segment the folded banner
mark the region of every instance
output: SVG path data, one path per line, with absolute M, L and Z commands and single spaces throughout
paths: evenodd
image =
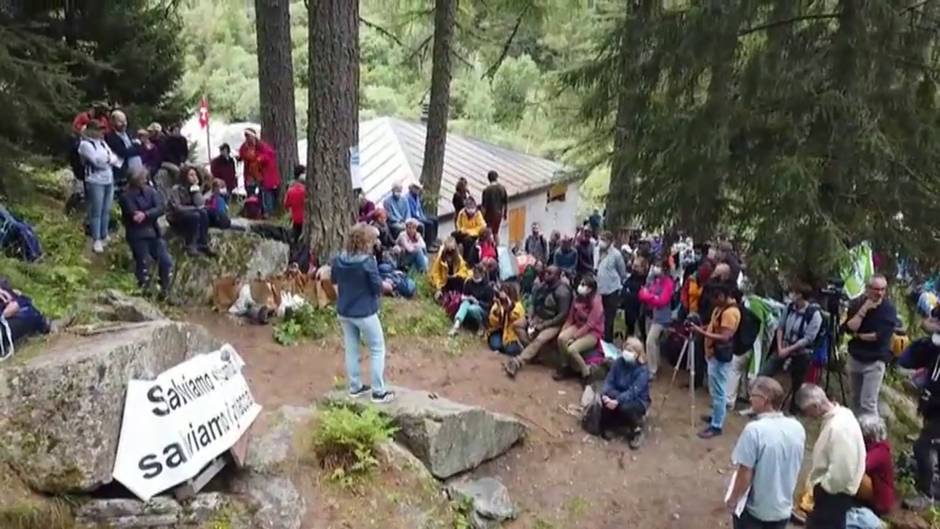
M 247 382 L 242 373 L 244 362 L 232 347 L 227 344 L 219 350 L 197 355 L 157 376 L 155 380 L 129 380 L 120 437 L 113 477 L 144 501 L 155 495 L 195 476 L 213 459 L 233 446 L 245 432 L 260 412 L 261 406 L 255 402 Z

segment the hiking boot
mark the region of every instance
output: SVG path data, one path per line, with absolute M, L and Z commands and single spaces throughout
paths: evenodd
M 185 252 L 186 255 L 190 257 L 198 257 L 201 255 L 199 251 L 194 247 L 186 247 Z
M 373 392 L 371 398 L 371 402 L 378 404 L 383 404 L 391 402 L 395 399 L 395 393 L 391 391 L 386 391 L 382 393 L 377 393 Z
M 371 387 L 368 385 L 363 385 L 357 390 L 349 389 L 348 393 L 351 398 L 357 398 L 371 391 Z
M 702 439 L 710 439 L 722 435 L 722 430 L 710 426 L 698 433 L 698 437 Z
M 511 378 L 515 378 L 518 372 L 521 368 L 521 362 L 515 358 L 511 358 L 503 364 L 503 368 L 507 375 Z
M 630 449 L 634 450 L 638 450 L 642 445 L 645 437 L 645 433 L 644 428 L 640 427 L 635 429 L 633 433 L 630 437 L 628 441 L 628 445 Z

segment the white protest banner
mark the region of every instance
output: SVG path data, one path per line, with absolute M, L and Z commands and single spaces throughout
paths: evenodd
M 261 406 L 255 402 L 242 371 L 244 362 L 232 347 L 227 344 L 219 350 L 197 355 L 157 376 L 155 380 L 129 380 L 120 437 L 113 477 L 144 501 L 159 493 L 195 476 L 212 460 L 235 444 L 259 414 Z
M 350 147 L 350 170 L 352 186 L 352 189 L 362 189 L 363 184 L 362 179 L 360 160 L 360 154 L 358 146 Z

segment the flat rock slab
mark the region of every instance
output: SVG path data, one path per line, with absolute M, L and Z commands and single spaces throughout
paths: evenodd
M 188 502 L 182 504 L 169 497 L 157 496 L 146 502 L 133 499 L 103 499 L 87 501 L 76 509 L 76 520 L 80 526 L 99 528 L 104 527 L 112 529 L 136 529 L 166 527 L 180 528 L 205 526 L 228 510 L 231 500 L 221 493 L 207 493 L 198 495 Z
M 510 519 L 514 519 L 516 515 L 516 510 L 510 498 L 508 490 L 500 481 L 494 478 L 486 477 L 475 480 L 458 480 L 448 484 L 446 490 L 450 498 L 454 500 L 466 500 L 472 503 L 474 512 L 484 519 L 499 522 Z
M 285 472 L 291 463 L 299 455 L 295 453 L 295 443 L 301 434 L 298 430 L 311 422 L 316 417 L 316 409 L 286 405 L 273 412 L 262 412 L 270 415 L 270 419 L 263 417 L 258 422 L 265 422 L 269 425 L 264 432 L 258 435 L 252 434 L 249 440 L 245 470 L 262 474 L 275 474 Z
M 22 363 L 8 362 L 0 368 L 0 461 L 8 463 L 33 490 L 53 493 L 70 493 L 91 491 L 112 481 L 112 473 L 120 431 L 127 384 L 130 378 L 148 379 L 196 354 L 216 350 L 222 344 L 200 326 L 163 320 L 123 326 L 87 337 L 68 335 L 52 341 L 41 354 Z
M 444 479 L 474 468 L 486 461 L 502 454 L 526 436 L 527 428 L 521 421 L 508 416 L 488 411 L 479 407 L 466 405 L 438 397 L 433 398 L 429 392 L 395 387 L 396 399 L 388 404 L 374 405 L 365 397 L 353 400 L 345 391 L 332 392 L 327 397 L 327 401 L 351 403 L 358 406 L 374 406 L 391 417 L 399 430 L 396 434 L 396 440 L 410 450 L 417 458 L 423 462 L 435 477 Z

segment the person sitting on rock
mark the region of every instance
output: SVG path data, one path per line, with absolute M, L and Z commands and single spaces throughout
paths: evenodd
M 532 297 L 532 314 L 529 320 L 527 331 L 520 336 L 525 347 L 519 356 L 509 359 L 504 365 L 504 369 L 509 377 L 514 378 L 520 369 L 539 354 L 544 347 L 556 340 L 568 315 L 572 301 L 572 294 L 570 285 L 561 279 L 561 271 L 556 265 L 545 268 L 541 284 L 534 291 Z
M 411 268 L 422 274 L 426 273 L 428 269 L 428 262 L 427 247 L 424 239 L 418 229 L 420 223 L 414 219 L 408 219 L 405 224 L 406 228 L 404 232 L 400 233 L 397 240 L 397 246 L 400 252 L 399 262 L 402 268 L 406 271 Z
M 231 220 L 228 213 L 228 196 L 229 191 L 224 181 L 217 178 L 212 181 L 212 185 L 210 190 L 204 197 L 205 204 L 209 219 L 209 226 L 221 229 L 227 229 L 231 227 Z
M 49 332 L 49 323 L 39 310 L 32 304 L 32 300 L 21 292 L 12 288 L 5 280 L 0 280 L 0 360 L 6 359 L 14 353 L 14 346 L 22 340 L 30 336 Z
M 465 280 L 471 275 L 458 249 L 456 240 L 452 237 L 445 240 L 438 253 L 431 265 L 429 273 L 429 280 L 435 291 L 435 298 L 440 299 L 443 294 L 453 291 L 462 292 Z
M 862 483 L 856 495 L 857 499 L 879 516 L 885 516 L 891 513 L 896 506 L 894 462 L 890 443 L 887 437 L 887 432 L 884 420 L 878 416 L 868 414 L 858 418 L 860 427 L 866 446 L 866 468 Z
M 455 221 L 456 230 L 453 235 L 457 242 L 463 249 L 463 255 L 466 260 L 469 260 L 472 252 L 477 240 L 482 234 L 486 227 L 486 223 L 474 200 L 471 198 L 466 201 L 466 205 L 464 209 L 457 213 Z
M 519 301 L 519 293 L 515 284 L 507 282 L 501 285 L 496 299 L 491 308 L 488 319 L 488 344 L 491 350 L 511 356 L 516 356 L 521 353 L 523 347 L 519 338 L 520 332 L 524 331 L 526 322 L 524 305 Z
M 147 289 L 150 281 L 149 264 L 150 259 L 157 263 L 159 272 L 161 296 L 165 298 L 169 294 L 171 273 L 174 264 L 167 250 L 166 243 L 161 234 L 157 221 L 164 213 L 164 202 L 162 196 L 154 188 L 147 184 L 148 176 L 146 169 L 138 169 L 131 172 L 128 184 L 119 201 L 121 207 L 127 241 L 130 247 L 135 263 L 135 275 L 139 286 L 142 290 Z
M 485 259 L 491 259 L 497 262 L 498 256 L 496 243 L 493 232 L 490 228 L 485 228 L 482 232 L 471 254 L 469 262 L 471 266 L 481 262 Z
M 616 429 L 625 429 L 630 448 L 639 449 L 643 439 L 643 420 L 651 402 L 649 390 L 650 384 L 650 375 L 645 363 L 645 356 L 642 342 L 635 337 L 630 337 L 626 341 L 621 355 L 614 363 L 604 382 L 601 398 L 602 409 L 601 422 L 601 435 L 607 439 Z
M 491 307 L 495 292 L 492 284 L 487 277 L 486 270 L 481 263 L 473 267 L 471 277 L 464 282 L 463 297 L 454 319 L 454 323 L 449 335 L 454 337 L 464 323 L 471 322 L 478 328 L 481 336 L 484 330 L 483 322 Z
M 388 216 L 386 210 L 383 208 L 377 208 L 372 215 L 372 220 L 368 223 L 378 231 L 377 241 L 383 249 L 389 249 L 395 246 L 395 240 L 392 235 L 392 231 L 388 221 Z
M 181 181 L 171 189 L 169 200 L 169 209 L 167 217 L 170 224 L 184 239 L 187 254 L 191 256 L 197 256 L 201 253 L 210 257 L 215 257 L 215 253 L 209 248 L 209 216 L 205 206 L 202 193 L 199 184 L 199 176 L 196 167 L 189 167 L 181 171 Z
M 604 310 L 601 298 L 597 293 L 597 282 L 592 276 L 586 276 L 581 281 L 577 288 L 573 304 L 558 338 L 558 347 L 561 354 L 562 365 L 552 377 L 556 380 L 562 380 L 572 375 L 579 376 L 586 384 L 592 373 L 591 366 L 602 363 L 603 357 L 598 348 L 603 337 L 604 327 Z

